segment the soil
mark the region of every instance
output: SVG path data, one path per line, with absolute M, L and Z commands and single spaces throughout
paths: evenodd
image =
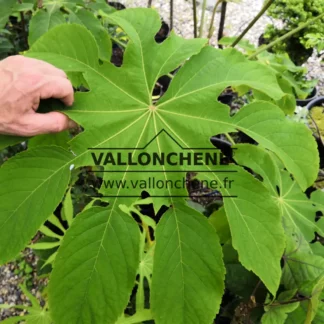
M 40 300 L 40 304 L 42 304 L 42 297 L 40 291 L 47 285 L 48 279 L 46 278 L 41 278 L 37 276 L 37 258 L 30 248 L 26 250 L 22 252 L 21 256 L 14 261 L 7 264 L 6 266 L 0 267 L 0 280 L 1 284 L 0 289 L 0 304 L 19 305 L 30 306 L 30 302 L 20 289 L 18 285 L 22 284 L 26 280 L 27 287 L 30 292 Z M 14 316 L 25 315 L 25 310 L 10 308 L 12 309 L 6 309 L 0 310 L 0 322 L 9 317 Z
M 122 65 L 123 61 L 123 53 L 124 53 L 123 49 L 118 46 L 117 44 L 113 44 L 113 49 L 112 53 L 111 62 L 112 63 L 116 66 L 119 67 Z
M 119 2 L 108 2 L 108 4 L 118 10 L 122 10 L 127 8 L 122 4 Z

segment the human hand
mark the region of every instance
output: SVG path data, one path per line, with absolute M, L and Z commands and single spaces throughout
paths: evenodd
M 60 99 L 65 105 L 70 106 L 73 104 L 74 98 L 73 88 L 64 71 L 60 70 L 48 63 L 34 59 L 17 55 L 12 56 L 0 61 L 0 134 L 24 136 L 34 136 L 39 134 L 54 133 L 62 131 L 69 128 L 75 127 L 76 124 L 65 115 L 59 112 L 52 112 L 41 114 L 36 112 L 38 108 L 41 99 L 54 98 Z

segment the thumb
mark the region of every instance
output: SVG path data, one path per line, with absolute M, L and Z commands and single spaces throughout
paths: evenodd
M 76 123 L 71 120 L 65 115 L 59 112 L 50 112 L 45 114 L 36 113 L 30 114 L 24 116 L 22 121 L 25 126 L 24 129 L 21 129 L 21 132 L 26 133 L 22 136 L 33 136 L 41 134 L 53 133 L 57 133 L 67 129 L 76 127 Z

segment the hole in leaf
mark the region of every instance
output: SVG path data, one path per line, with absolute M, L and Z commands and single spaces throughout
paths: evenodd
M 156 83 L 152 93 L 153 100 L 156 101 L 163 96 L 166 91 L 167 91 L 169 86 L 171 82 L 171 78 L 169 76 L 165 75 L 161 77 L 160 77 Z
M 122 4 L 119 2 L 108 2 L 108 6 L 109 5 L 113 7 L 118 10 L 122 10 L 127 8 Z
M 165 21 L 162 20 L 161 23 L 161 27 L 157 34 L 155 36 L 155 41 L 158 43 L 162 43 L 169 35 L 170 29 L 168 25 Z
M 280 196 L 280 190 L 279 186 L 276 186 L 276 190 L 278 195 Z
M 112 52 L 111 63 L 115 65 L 117 67 L 121 67 L 123 63 L 123 57 L 124 53 L 123 49 L 118 46 L 117 44 L 113 44 Z

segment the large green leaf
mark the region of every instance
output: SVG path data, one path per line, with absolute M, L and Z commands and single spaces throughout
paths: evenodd
M 128 112 L 128 116 L 135 121 L 137 117 L 149 117 L 146 129 L 149 130 L 155 116 L 158 131 L 164 128 L 168 129 L 174 136 L 192 147 L 202 146 L 212 134 L 238 130 L 242 131 L 275 152 L 283 161 L 288 170 L 293 173 L 297 181 L 303 189 L 310 185 L 316 177 L 319 161 L 315 142 L 306 127 L 286 120 L 282 112 L 273 105 L 266 103 L 255 103 L 244 108 L 235 116 L 231 118 L 227 107 L 220 104 L 213 99 L 228 85 L 245 85 L 264 92 L 278 100 L 283 95 L 272 74 L 267 73 L 267 69 L 254 62 L 247 62 L 241 54 L 233 50 L 219 51 L 206 46 L 199 55 L 192 58 L 179 72 L 173 80 L 167 94 L 153 107 L 151 93 L 157 78 L 171 70 L 187 57 L 198 51 L 202 44 L 201 40 L 184 41 L 174 35 L 161 45 L 157 45 L 152 38 L 159 25 L 156 14 L 142 9 L 119 12 L 111 15 L 111 19 L 122 26 L 129 35 L 131 41 L 126 51 L 123 68 L 117 69 L 108 63 L 98 66 L 98 51 L 93 40 L 82 28 L 75 26 L 60 26 L 52 32 L 56 35 L 54 42 L 51 33 L 33 46 L 29 55 L 47 60 L 68 71 L 84 71 L 90 87 L 95 87 L 96 91 L 77 96 L 76 101 L 78 105 L 68 114 L 84 126 L 96 124 L 100 126 L 106 123 L 105 115 L 115 113 L 114 122 L 125 119 L 120 111 Z M 186 132 L 194 127 L 199 136 L 186 139 Z M 79 47 L 81 42 L 91 50 L 74 52 L 73 48 Z M 98 142 L 107 141 L 108 136 L 103 132 Z M 145 29 L 135 22 L 145 18 Z M 185 117 L 187 123 L 177 130 Z M 72 45 L 62 49 L 62 43 Z M 93 104 L 94 101 L 101 103 L 96 108 Z M 134 82 L 123 82 L 132 77 Z M 146 118 L 137 118 L 143 122 Z M 196 109 L 198 102 L 201 109 Z M 105 104 L 113 108 L 106 108 Z M 106 93 L 111 94 L 107 98 Z
M 99 323 L 114 323 L 126 307 L 135 279 L 139 262 L 139 229 L 136 222 L 128 215 L 118 210 L 118 203 L 116 199 L 109 208 L 95 207 L 89 209 L 77 216 L 67 233 L 55 261 L 49 288 L 49 300 L 53 318 L 56 324 Z
M 254 272 L 265 284 L 274 295 L 279 285 L 281 275 L 280 260 L 284 251 L 284 234 L 281 222 L 280 212 L 275 202 L 271 198 L 270 192 L 256 179 L 252 175 L 238 167 L 231 166 L 231 170 L 237 171 L 229 176 L 233 182 L 233 188 L 220 188 L 223 195 L 228 197 L 224 198 L 224 206 L 231 232 L 233 247 L 239 252 L 239 260 L 245 268 Z M 219 174 L 207 173 L 204 178 L 211 177 L 220 178 Z M 233 198 L 234 195 L 237 194 L 238 198 Z
M 56 207 L 59 203 L 67 187 L 70 177 L 70 162 L 72 154 L 58 147 L 52 146 L 36 148 L 17 155 L 6 163 L 0 168 L 0 264 L 8 261 L 24 248 L 28 242 Z
M 63 14 L 61 7 L 65 4 L 61 2 L 47 4 L 45 8 L 38 10 L 32 18 L 30 22 L 29 34 L 28 41 L 30 46 L 33 45 L 36 40 L 55 26 L 66 23 L 73 23 L 81 25 L 87 28 L 95 38 L 99 49 L 99 55 L 100 59 L 108 61 L 110 60 L 112 51 L 112 44 L 107 31 L 102 25 L 99 19 L 91 12 L 85 9 L 76 9 L 73 4 L 72 8 L 69 6 L 64 9 L 70 14 Z
M 7 135 L 0 135 L 0 150 L 1 150 L 10 146 L 12 146 L 22 142 L 26 140 L 26 138 L 13 136 Z
M 49 146 L 53 145 L 55 146 L 59 146 L 65 149 L 69 149 L 69 145 L 67 144 L 70 139 L 70 135 L 68 131 L 64 131 L 56 134 L 49 134 L 39 135 L 28 140 L 28 148 L 31 148 L 41 146 Z
M 314 280 L 320 276 L 324 276 L 324 261 L 323 257 L 309 253 L 305 253 L 298 250 L 294 251 L 291 251 L 284 256 L 285 261 L 285 265 L 283 271 L 283 276 L 282 281 L 287 289 L 291 289 L 296 288 L 300 288 L 305 282 Z
M 224 280 L 225 270 L 222 259 L 222 252 L 216 232 L 208 222 L 206 218 L 197 212 L 181 203 L 175 203 L 163 217 L 157 227 L 156 234 L 156 244 L 154 258 L 151 298 L 153 314 L 156 324 L 183 323 L 211 323 L 219 309 L 224 287 Z
M 4 28 L 8 21 L 9 17 L 12 12 L 12 8 L 13 6 L 16 2 L 16 0 L 0 0 L 0 29 Z
M 99 50 L 99 58 L 106 61 L 110 61 L 111 56 L 112 52 L 112 45 L 111 40 L 106 29 L 102 26 L 100 21 L 94 15 L 94 14 L 87 10 L 83 9 L 76 11 L 76 13 L 70 9 L 69 14 L 69 22 L 79 24 L 86 27 L 92 34 L 96 39 Z
M 235 154 L 235 158 L 237 162 L 252 169 L 263 178 L 264 183 L 271 192 L 273 200 L 277 203 L 281 211 L 282 216 L 284 217 L 283 221 L 286 228 L 292 228 L 294 232 L 299 233 L 309 242 L 314 238 L 314 232 L 323 233 L 315 222 L 315 217 L 318 207 L 314 205 L 301 190 L 296 181 L 292 180 L 290 176 L 286 171 L 280 170 L 273 156 L 267 151 L 259 147 L 247 144 L 235 146 L 238 148 Z
M 300 288 L 304 282 L 314 280 L 324 273 L 324 260 L 322 256 L 315 254 L 309 243 L 315 238 L 315 231 L 323 236 L 323 231 L 315 220 L 316 212 L 321 209 L 321 191 L 314 192 L 312 201 L 302 192 L 297 184 L 286 171 L 281 170 L 282 167 L 271 153 L 259 147 L 247 144 L 236 145 L 235 159 L 237 162 L 252 169 L 261 176 L 264 184 L 272 194 L 272 199 L 276 202 L 280 209 L 286 236 L 286 249 L 283 258 L 285 262 L 281 281 L 287 289 Z
M 250 88 L 260 91 L 278 101 L 283 95 L 275 76 L 266 68 L 255 62 L 250 62 L 238 52 L 232 49 L 221 51 L 205 45 L 206 41 L 198 39 L 185 40 L 173 34 L 161 44 L 155 44 L 154 37 L 160 26 L 160 19 L 156 11 L 145 9 L 129 9 L 109 15 L 111 22 L 118 25 L 128 34 L 129 40 L 125 53 L 122 67 L 118 68 L 107 62 L 99 63 L 99 50 L 93 35 L 84 27 L 77 25 L 61 25 L 53 28 L 33 45 L 28 55 L 45 60 L 68 72 L 82 73 L 90 88 L 89 92 L 76 94 L 74 107 L 63 112 L 81 124 L 85 131 L 69 143 L 74 154 L 68 163 L 75 166 L 94 165 L 90 149 L 114 148 L 131 148 L 131 156 L 138 157 L 138 149 L 146 146 L 146 152 L 182 152 L 183 148 L 191 152 L 199 152 L 199 148 L 213 149 L 209 139 L 211 135 L 227 132 L 242 131 L 276 154 L 302 189 L 306 189 L 316 178 L 319 160 L 314 139 L 305 126 L 288 121 L 278 106 L 264 102 L 256 102 L 244 107 L 232 118 L 228 107 L 218 102 L 215 98 L 228 86 Z M 209 168 L 205 164 L 197 166 L 207 172 L 201 176 L 222 182 L 218 171 L 232 172 L 235 185 L 232 189 L 220 188 L 223 195 L 231 196 L 223 200 L 231 232 L 234 246 L 238 251 L 240 260 L 245 267 L 257 274 L 274 295 L 278 287 L 280 276 L 280 260 L 284 247 L 284 240 L 279 209 L 266 187 L 243 169 L 235 166 Z M 149 174 L 144 172 L 142 166 L 106 166 L 106 171 L 114 170 L 113 174 L 105 173 L 105 180 L 110 179 L 134 180 L 147 178 Z M 152 99 L 152 91 L 158 78 L 179 67 L 184 62 L 183 66 L 175 76 L 166 94 L 156 102 Z M 106 195 L 140 195 L 143 189 L 128 189 L 110 190 L 102 187 L 101 192 Z M 171 172 L 160 166 L 154 166 L 154 171 L 159 171 L 157 179 L 174 180 L 184 176 Z M 149 194 L 160 193 L 167 197 L 160 204 L 170 204 L 169 196 L 175 193 L 170 189 L 159 191 L 150 188 Z M 217 309 L 217 303 L 201 317 L 209 320 Z M 188 313 L 189 321 L 195 322 L 197 313 Z M 197 217 L 194 211 L 188 208 L 188 219 Z M 174 210 L 163 221 L 175 219 Z M 33 183 L 27 183 L 28 190 L 33 190 Z M 177 166 L 176 171 L 184 170 L 184 166 Z M 29 212 L 32 216 L 35 210 L 30 208 Z M 184 187 L 180 195 L 186 194 Z M 142 171 L 136 174 L 128 171 Z M 162 311 L 155 308 L 158 315 Z M 58 171 L 55 167 L 52 174 Z
M 43 9 L 39 10 L 35 13 L 30 21 L 29 29 L 28 42 L 30 46 L 40 37 L 53 27 L 65 23 L 66 19 L 60 9 L 59 3 L 54 5 L 50 6 L 45 10 Z

